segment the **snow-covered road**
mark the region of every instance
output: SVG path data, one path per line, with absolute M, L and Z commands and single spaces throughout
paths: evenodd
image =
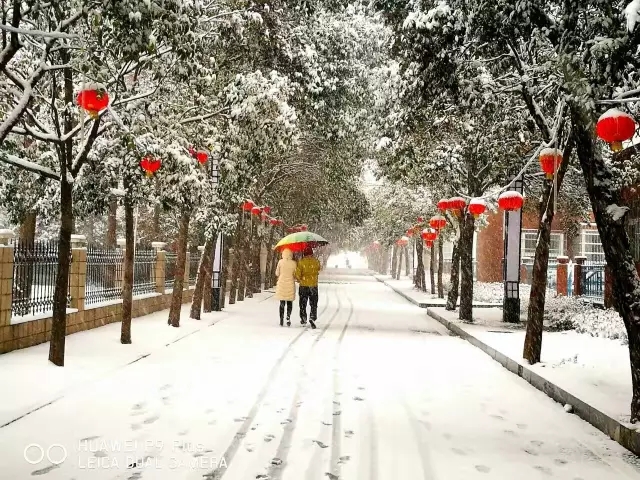
M 356 480 L 559 479 L 573 480 L 640 479 L 636 457 L 502 367 L 463 340 L 448 335 L 447 330 L 368 275 L 334 274 L 321 284 L 318 330 L 302 329 L 295 313 L 292 328 L 277 326 L 277 301 L 264 295 L 228 308 L 229 317 L 123 368 L 115 371 L 0 430 L 0 480 L 22 480 L 35 476 L 49 480 L 125 480 L 268 479 L 297 480 L 344 479 Z

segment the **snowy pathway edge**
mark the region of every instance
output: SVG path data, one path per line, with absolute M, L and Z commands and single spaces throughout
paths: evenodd
M 519 361 L 513 359 L 483 342 L 463 328 L 449 321 L 428 307 L 427 315 L 439 322 L 452 332 L 481 350 L 492 358 L 506 369 L 522 378 L 534 387 L 556 401 L 564 405 L 568 404 L 573 407 L 573 413 L 583 419 L 621 445 L 635 454 L 640 456 L 640 434 L 636 431 L 631 429 L 605 413 L 573 395 L 554 383 L 536 373 Z

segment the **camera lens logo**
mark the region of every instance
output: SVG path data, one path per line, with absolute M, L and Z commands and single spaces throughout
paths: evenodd
M 23 453 L 25 461 L 32 465 L 36 465 L 42 462 L 46 456 L 47 461 L 54 465 L 62 464 L 66 459 L 68 455 L 66 448 L 60 444 L 52 444 L 45 450 L 40 444 L 33 443 L 26 446 Z

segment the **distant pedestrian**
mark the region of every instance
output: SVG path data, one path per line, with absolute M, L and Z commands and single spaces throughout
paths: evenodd
M 313 250 L 308 246 L 304 251 L 304 257 L 298 262 L 296 272 L 296 277 L 299 283 L 300 307 L 300 314 L 301 324 L 305 325 L 307 321 L 307 300 L 310 304 L 310 309 L 309 324 L 314 330 L 316 327 L 315 322 L 317 319 L 318 293 L 318 278 L 321 268 L 321 264 L 313 255 Z
M 279 261 L 276 268 L 276 275 L 278 278 L 276 286 L 276 297 L 280 302 L 279 312 L 280 314 L 280 326 L 283 326 L 285 307 L 287 308 L 287 326 L 291 325 L 290 319 L 292 311 L 293 302 L 295 299 L 295 277 L 297 264 L 293 259 L 292 250 L 286 249 L 282 251 L 282 257 Z

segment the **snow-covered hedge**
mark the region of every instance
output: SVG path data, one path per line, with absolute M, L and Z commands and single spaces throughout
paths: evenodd
M 549 291 L 546 298 L 544 318 L 546 330 L 555 331 L 575 330 L 577 333 L 588 334 L 592 336 L 618 340 L 625 344 L 628 342 L 626 330 L 619 314 L 613 309 L 601 309 L 578 297 L 557 296 Z M 501 303 L 503 295 L 503 283 L 483 283 L 479 282 L 474 284 L 474 299 L 482 302 Z M 530 289 L 530 285 L 520 285 L 521 309 L 525 313 L 528 307 Z

